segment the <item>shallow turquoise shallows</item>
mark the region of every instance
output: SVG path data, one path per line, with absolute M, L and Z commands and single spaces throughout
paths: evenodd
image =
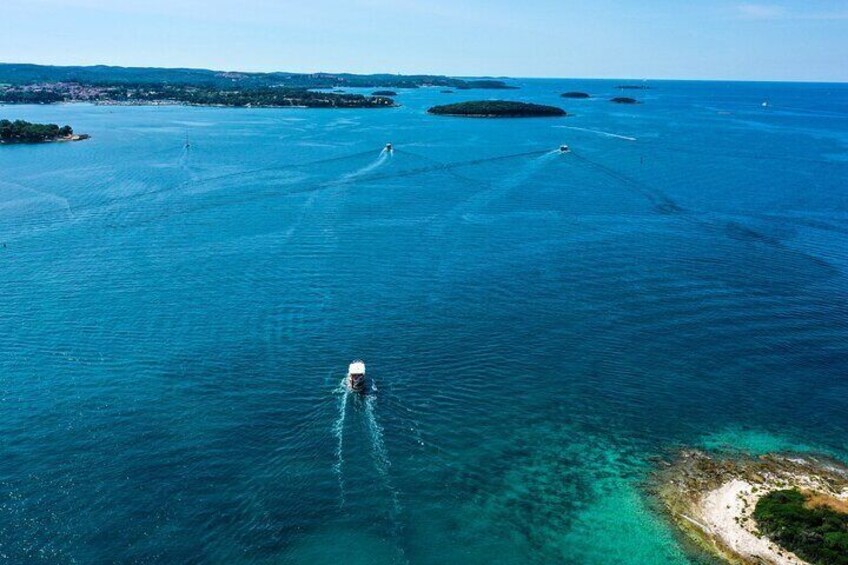
M 848 457 L 848 85 L 651 82 L 648 90 L 629 91 L 642 105 L 613 105 L 617 81 L 527 81 L 507 98 L 562 106 L 570 117 L 494 120 L 428 116 L 432 104 L 503 96 L 495 91 L 401 90 L 398 108 L 385 110 L 240 109 L 69 105 L 0 107 L 0 118 L 69 123 L 91 141 L 0 148 L 0 553 L 8 562 L 267 563 L 365 564 L 694 563 L 700 559 L 677 537 L 648 493 L 655 461 L 687 445 L 722 451 L 810 450 Z M 352 359 L 365 359 L 371 392 L 363 396 L 344 393 L 341 382 Z M 594 98 L 570 101 L 558 95 L 569 90 L 588 90 Z

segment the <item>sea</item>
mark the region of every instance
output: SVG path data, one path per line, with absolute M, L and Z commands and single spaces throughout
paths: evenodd
M 655 471 L 682 449 L 699 448 L 725 456 L 785 451 L 817 453 L 848 461 L 848 84 L 639 81 L 639 90 L 619 90 L 622 81 L 514 79 L 519 91 L 444 91 L 439 88 L 400 89 L 395 109 L 275 109 L 69 105 L 0 107 L 0 118 L 67 124 L 92 138 L 84 142 L 0 147 L 0 559 L 9 563 L 683 564 L 711 562 L 677 534 L 654 497 Z M 570 114 L 564 118 L 480 119 L 427 115 L 430 106 L 476 99 L 509 99 L 561 106 Z M 351 394 L 342 382 L 353 359 L 366 362 L 368 390 Z M 585 101 L 560 97 L 575 89 L 593 95 Z M 609 102 L 620 95 L 638 98 L 636 106 Z

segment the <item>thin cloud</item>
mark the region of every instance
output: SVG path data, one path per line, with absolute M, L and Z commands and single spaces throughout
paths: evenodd
M 831 21 L 844 20 L 848 19 L 848 11 L 830 12 L 798 12 L 789 10 L 785 6 L 777 4 L 753 4 L 748 3 L 735 6 L 735 14 L 737 18 L 749 20 L 761 20 L 765 21 L 786 20 L 800 21 L 804 20 L 827 21 Z
M 736 7 L 737 15 L 745 19 L 753 19 L 766 20 L 781 19 L 785 18 L 788 14 L 787 10 L 782 6 L 778 5 L 758 4 L 742 4 Z

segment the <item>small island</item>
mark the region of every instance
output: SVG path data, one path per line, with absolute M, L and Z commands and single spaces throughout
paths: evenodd
M 472 101 L 432 107 L 428 110 L 429 114 L 452 116 L 489 118 L 516 118 L 539 117 L 560 117 L 568 115 L 561 108 L 536 104 L 510 101 Z
M 590 94 L 583 92 L 573 91 L 571 92 L 567 92 L 560 95 L 564 98 L 575 99 L 586 99 L 590 98 Z
M 394 97 L 398 95 L 398 93 L 394 91 L 390 90 L 379 90 L 371 93 L 372 96 L 381 97 Z
M 611 102 L 619 104 L 639 104 L 639 101 L 633 98 L 627 97 L 615 97 L 611 99 Z
M 617 88 L 621 90 L 648 90 L 652 87 L 645 85 L 620 85 L 615 88 Z
M 3 118 L 0 122 L 0 144 L 23 144 L 42 143 L 62 141 L 76 141 L 88 139 L 89 135 L 76 135 L 71 127 L 67 125 L 60 127 L 55 124 L 44 124 L 32 123 L 21 120 L 11 121 Z
M 731 563 L 787 565 L 848 565 L 848 468 L 825 457 L 775 454 L 758 457 L 740 456 L 721 458 L 699 451 L 683 451 L 674 463 L 659 474 L 659 495 L 672 521 L 704 550 Z
M 462 90 L 480 89 L 497 90 L 517 90 L 518 87 L 504 83 L 502 80 L 483 79 L 481 80 L 466 80 L 456 85 L 456 88 Z

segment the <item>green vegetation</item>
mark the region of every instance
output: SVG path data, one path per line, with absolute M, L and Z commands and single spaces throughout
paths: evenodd
M 19 104 L 52 104 L 64 101 L 64 97 L 60 94 L 51 90 L 31 90 L 25 91 L 12 89 L 8 87 L 0 90 L 0 103 Z
M 12 121 L 4 119 L 0 121 L 0 143 L 38 143 L 58 140 L 64 138 L 70 138 L 73 134 L 72 128 L 68 125 L 61 127 L 55 124 L 36 124 L 21 120 Z
M 616 97 L 611 99 L 612 103 L 623 104 L 637 104 L 639 103 L 636 99 L 628 97 Z
M 372 96 L 388 97 L 392 97 L 397 96 L 397 92 L 389 90 L 379 90 L 372 93 Z
M 472 101 L 433 107 L 428 110 L 430 114 L 472 117 L 557 117 L 566 115 L 565 111 L 557 107 L 508 101 Z
M 121 104 L 144 105 L 173 104 L 236 107 L 301 107 L 324 108 L 377 108 L 394 106 L 393 100 L 386 97 L 368 97 L 360 95 L 317 92 L 304 89 L 281 88 L 257 88 L 247 89 L 237 88 L 221 89 L 210 87 L 171 85 L 122 85 L 106 87 L 82 87 L 78 85 L 54 84 L 47 90 L 32 91 L 15 88 L 0 90 L 0 102 L 11 103 L 41 103 L 82 101 L 103 104 Z
M 122 92 L 113 92 L 111 100 L 127 103 L 180 103 L 190 105 L 240 107 L 286 107 L 301 106 L 315 108 L 361 108 L 390 107 L 394 105 L 392 99 L 381 97 L 368 97 L 360 95 L 317 92 L 299 89 L 275 88 L 220 90 L 212 88 L 169 86 L 152 88 L 126 89 Z
M 810 506 L 808 496 L 796 489 L 772 492 L 762 497 L 757 503 L 754 514 L 759 530 L 781 546 L 795 553 L 803 559 L 817 565 L 848 565 L 848 514 L 840 512 L 826 506 Z
M 0 64 L 0 84 L 25 85 L 40 83 L 73 83 L 84 86 L 151 85 L 191 86 L 218 89 L 251 89 L 275 87 L 309 89 L 354 88 L 414 88 L 425 86 L 456 88 L 496 89 L 513 88 L 498 80 L 467 80 L 435 75 L 401 75 L 387 74 L 359 75 L 344 73 L 297 73 L 279 72 L 263 73 L 225 72 L 202 69 L 149 68 L 101 66 L 48 66 L 25 64 Z
M 590 94 L 583 92 L 578 92 L 574 91 L 572 92 L 567 92 L 561 95 L 561 96 L 565 98 L 578 99 L 585 99 L 590 98 Z
M 454 86 L 460 90 L 480 89 L 512 90 L 517 89 L 517 87 L 508 85 L 499 80 L 472 80 L 468 81 L 462 81 Z

